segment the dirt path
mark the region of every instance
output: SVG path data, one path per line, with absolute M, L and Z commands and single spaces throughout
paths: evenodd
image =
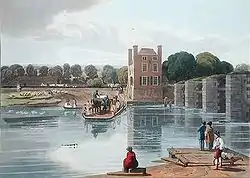
M 241 160 L 237 161 L 234 166 L 228 163 L 224 163 L 223 167 L 218 170 L 214 170 L 214 166 L 212 164 L 213 156 L 213 152 L 205 151 L 199 151 L 195 148 L 181 148 L 177 150 L 180 151 L 178 154 L 184 155 L 190 162 L 187 167 L 184 167 L 171 162 L 163 162 L 164 164 L 147 168 L 147 173 L 151 174 L 151 176 L 143 176 L 146 177 L 151 177 L 155 178 L 166 177 L 198 177 L 196 178 L 203 177 L 205 178 L 210 177 L 234 177 L 232 178 L 241 177 L 249 177 L 250 170 L 249 163 L 249 157 L 243 157 L 243 161 Z M 91 177 L 110 178 L 114 178 L 118 176 L 99 175 L 97 176 L 93 176 Z M 129 176 L 119 176 L 120 178 L 124 178 Z

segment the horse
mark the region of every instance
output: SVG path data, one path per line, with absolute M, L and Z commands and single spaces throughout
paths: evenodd
M 93 106 L 94 113 L 101 112 L 102 100 L 103 99 L 94 98 L 96 99 L 92 99 L 92 104 L 93 102 L 92 108 Z

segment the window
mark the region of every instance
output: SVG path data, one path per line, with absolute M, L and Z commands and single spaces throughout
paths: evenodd
M 133 85 L 133 77 L 130 77 L 130 85 Z
M 147 72 L 148 68 L 148 64 L 146 63 L 142 63 L 142 72 Z
M 158 120 L 157 116 L 152 116 L 152 125 L 153 127 L 158 125 Z
M 146 61 L 148 59 L 146 58 L 148 57 L 144 56 L 142 57 L 143 61 Z
M 153 61 L 157 61 L 157 57 L 155 56 L 153 57 L 152 58 Z
M 140 119 L 140 127 L 145 127 L 146 125 L 146 120 L 145 116 L 141 116 Z
M 152 71 L 154 72 L 158 72 L 158 63 L 153 63 L 152 66 Z
M 141 84 L 142 86 L 146 86 L 147 84 L 148 77 L 146 76 L 142 76 L 141 79 Z
M 153 80 L 152 84 L 154 85 L 158 85 L 158 76 L 153 76 Z

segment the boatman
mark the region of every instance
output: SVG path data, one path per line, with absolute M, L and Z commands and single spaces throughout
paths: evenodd
M 93 99 L 95 99 L 99 97 L 100 96 L 98 92 L 98 90 L 96 90 L 93 94 Z

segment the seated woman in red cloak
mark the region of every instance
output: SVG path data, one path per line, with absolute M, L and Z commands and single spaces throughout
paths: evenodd
M 127 153 L 127 157 L 123 160 L 123 164 L 124 172 L 129 172 L 129 169 L 134 169 L 138 167 L 138 161 L 137 161 L 135 153 L 132 151 L 132 147 L 129 147 L 125 150 L 129 151 Z

